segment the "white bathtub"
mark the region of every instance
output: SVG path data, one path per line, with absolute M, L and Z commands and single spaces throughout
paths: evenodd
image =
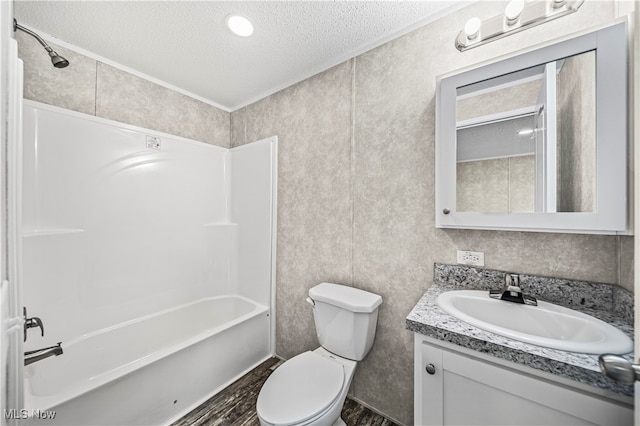
M 26 410 L 55 410 L 55 421 L 31 419 L 32 424 L 64 424 L 152 425 L 169 423 L 189 411 L 270 356 L 270 321 L 268 308 L 240 296 L 225 296 L 205 299 L 113 326 L 63 343 L 64 355 L 48 358 L 25 367 L 25 406 Z

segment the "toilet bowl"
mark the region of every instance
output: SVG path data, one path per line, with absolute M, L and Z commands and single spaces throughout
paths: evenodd
M 316 350 L 302 353 L 292 358 L 276 369 L 266 381 L 259 394 L 256 407 L 259 420 L 262 426 L 316 426 L 345 425 L 340 416 L 353 376 L 357 362 L 363 359 L 370 350 L 374 340 L 378 314 L 378 309 L 383 299 L 378 295 L 351 287 L 329 283 L 322 283 L 310 289 L 307 301 L 312 304 L 317 336 L 321 346 Z
M 340 415 L 357 363 L 337 356 L 321 347 L 313 351 L 304 352 L 290 359 L 274 371 L 265 383 L 258 397 L 257 406 L 259 421 L 262 426 L 276 426 L 294 425 L 315 426 L 344 425 Z

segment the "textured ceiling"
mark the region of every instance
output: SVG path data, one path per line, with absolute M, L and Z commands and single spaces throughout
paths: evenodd
M 469 3 L 469 0 L 429 1 L 129 1 L 28 1 L 15 0 L 14 11 L 19 23 L 40 32 L 52 42 L 62 41 L 129 69 L 161 81 L 223 108 L 232 111 L 366 51 Z M 255 34 L 247 39 L 231 34 L 225 25 L 225 17 L 232 13 L 244 15 L 254 23 Z

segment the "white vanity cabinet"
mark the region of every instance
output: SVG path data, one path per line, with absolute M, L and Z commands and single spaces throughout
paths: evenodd
M 627 425 L 633 425 L 633 407 L 631 398 L 616 395 L 533 369 L 415 333 L 415 400 L 414 423 L 418 425 Z

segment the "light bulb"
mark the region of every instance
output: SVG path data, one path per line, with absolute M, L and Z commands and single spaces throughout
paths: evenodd
M 464 32 L 468 40 L 472 40 L 476 38 L 479 34 L 482 23 L 480 19 L 475 16 L 467 21 L 464 27 Z
M 512 25 L 516 24 L 524 8 L 524 0 L 511 0 L 508 4 L 505 9 L 505 18 L 507 25 Z

